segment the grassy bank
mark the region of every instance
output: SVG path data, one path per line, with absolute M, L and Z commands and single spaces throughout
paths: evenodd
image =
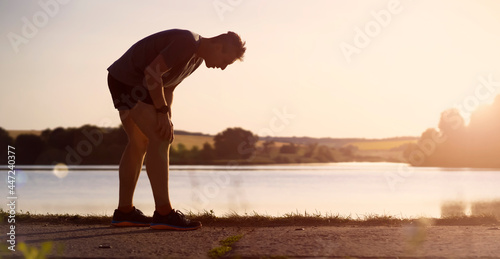
M 215 216 L 212 211 L 206 211 L 202 213 L 188 213 L 187 215 L 190 219 L 201 221 L 204 226 L 216 226 L 263 227 L 288 226 L 399 226 L 411 224 L 441 226 L 459 226 L 500 225 L 499 221 L 496 217 L 488 215 L 478 216 L 466 216 L 439 218 L 404 218 L 386 215 L 379 215 L 349 216 L 345 217 L 337 215 L 328 215 L 304 213 L 291 213 L 278 217 L 254 213 L 241 215 L 234 213 L 222 216 Z M 107 225 L 111 223 L 111 216 L 93 215 L 48 214 L 32 214 L 28 212 L 16 213 L 15 219 L 17 224 L 27 223 L 32 224 L 100 224 Z M 0 210 L 0 217 L 2 220 L 2 225 L 6 223 L 9 215 L 7 211 Z

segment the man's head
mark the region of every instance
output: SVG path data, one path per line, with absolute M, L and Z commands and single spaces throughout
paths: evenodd
M 224 70 L 226 66 L 232 63 L 237 60 L 243 60 L 243 57 L 246 50 L 245 43 L 236 33 L 229 31 L 228 33 L 222 34 L 212 38 L 202 39 L 201 46 L 200 44 L 199 54 L 205 61 L 206 67 L 213 68 L 217 67 Z

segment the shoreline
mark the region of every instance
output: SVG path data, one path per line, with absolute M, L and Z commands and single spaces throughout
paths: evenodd
M 222 216 L 217 216 L 211 211 L 206 211 L 203 213 L 189 213 L 185 215 L 192 220 L 201 221 L 204 226 L 221 227 L 227 226 L 230 227 L 266 227 L 289 226 L 301 225 L 308 226 L 397 226 L 410 225 L 441 226 L 495 226 L 500 225 L 500 220 L 493 215 L 469 216 L 459 216 L 435 218 L 422 217 L 418 218 L 406 218 L 384 215 L 369 215 L 355 218 L 348 216 L 312 214 L 289 213 L 282 216 L 273 216 L 257 214 L 258 213 L 241 215 L 234 213 Z M 62 224 L 98 224 L 109 225 L 111 221 L 112 216 L 92 215 L 66 214 L 32 214 L 29 212 L 15 213 L 15 223 L 26 223 L 45 224 L 49 223 Z M 0 218 L 3 223 L 8 222 L 9 216 L 9 211 L 0 210 Z

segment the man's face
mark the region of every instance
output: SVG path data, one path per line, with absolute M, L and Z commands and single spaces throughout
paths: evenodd
M 225 52 L 222 44 L 214 44 L 213 48 L 210 55 L 205 59 L 205 63 L 208 68 L 219 68 L 223 70 L 228 66 L 226 65 L 232 64 L 236 59 L 236 51 L 231 47 L 226 47 Z

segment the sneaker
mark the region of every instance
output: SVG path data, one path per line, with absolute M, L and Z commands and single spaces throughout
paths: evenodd
M 183 213 L 177 210 L 172 210 L 169 214 L 162 216 L 156 210 L 154 213 L 151 225 L 149 226 L 153 229 L 168 230 L 180 230 L 178 231 L 196 230 L 202 226 L 201 222 L 197 221 L 191 221 L 185 217 Z
M 115 209 L 111 225 L 113 226 L 124 227 L 145 227 L 150 225 L 151 219 L 144 215 L 143 212 L 133 207 L 132 211 L 128 213 L 124 213 L 120 211 L 117 209 Z

